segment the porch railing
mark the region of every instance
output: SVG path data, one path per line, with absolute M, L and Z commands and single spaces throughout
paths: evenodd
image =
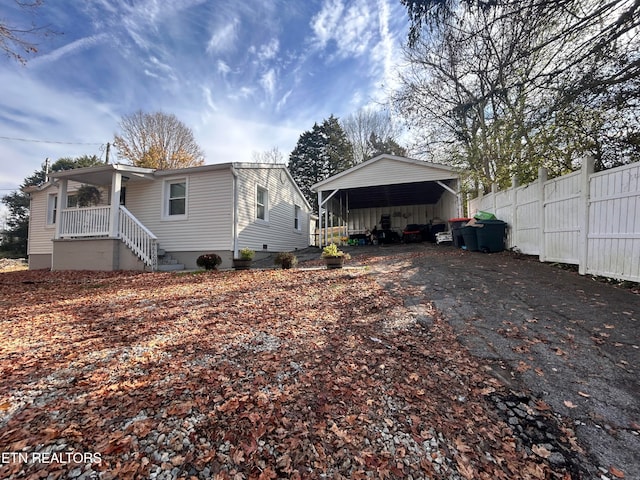
M 59 238 L 98 237 L 110 237 L 111 206 L 98 206 L 96 207 L 64 209 L 60 213 L 60 221 Z M 125 206 L 119 205 L 119 225 L 118 236 L 124 244 L 153 271 L 157 270 L 158 238 L 127 210 Z
M 122 241 L 153 271 L 157 271 L 157 256 L 158 246 L 157 237 L 123 206 L 121 204 L 119 214 L 119 234 Z
M 108 236 L 110 232 L 110 206 L 97 206 L 92 207 L 73 209 L 65 209 L 60 212 L 60 237 L 85 237 Z

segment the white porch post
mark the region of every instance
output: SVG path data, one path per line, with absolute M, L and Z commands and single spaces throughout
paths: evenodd
M 323 247 L 322 230 L 323 223 L 322 220 L 322 191 L 318 191 L 318 245 L 321 249 Z
M 66 178 L 61 178 L 59 181 L 59 189 L 57 199 L 55 225 L 55 232 L 54 239 L 59 239 L 60 238 L 62 222 L 62 210 L 67 207 L 67 201 L 68 193 L 67 195 L 68 181 Z
M 119 212 L 121 188 L 122 176 L 120 172 L 114 171 L 112 175 L 111 202 L 109 238 L 119 238 Z

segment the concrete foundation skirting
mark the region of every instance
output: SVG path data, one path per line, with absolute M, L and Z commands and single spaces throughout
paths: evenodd
M 102 239 L 62 239 L 53 241 L 53 254 L 51 266 L 52 270 L 84 270 L 103 271 L 126 270 L 145 270 L 145 265 L 118 239 Z
M 50 269 L 52 265 L 52 254 L 30 254 L 28 258 L 28 265 L 30 270 Z
M 168 251 L 169 255 L 180 263 L 184 265 L 186 269 L 190 270 L 199 269 L 196 263 L 198 257 L 203 254 L 214 253 L 220 256 L 222 260 L 222 264 L 217 268 L 221 269 L 232 268 L 232 251 L 208 250 L 206 251 Z

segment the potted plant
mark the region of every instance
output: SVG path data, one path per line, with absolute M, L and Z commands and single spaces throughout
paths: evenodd
M 234 269 L 239 270 L 246 270 L 251 268 L 251 263 L 255 255 L 255 251 L 245 247 L 239 251 L 240 258 L 233 258 L 233 265 Z
M 298 262 L 297 257 L 291 252 L 281 252 L 275 257 L 274 262 L 275 265 L 280 265 L 282 269 L 289 269 L 296 266 Z
M 198 266 L 207 270 L 214 270 L 223 262 L 220 256 L 214 253 L 209 253 L 201 255 L 197 258 L 196 262 Z
M 339 250 L 335 243 L 332 243 L 323 248 L 321 256 L 325 261 L 327 269 L 333 269 L 342 268 L 345 261 L 351 258 L 349 254 Z
M 78 189 L 76 193 L 77 199 L 77 205 L 80 207 L 85 207 L 96 206 L 100 203 L 101 199 L 101 193 L 99 189 L 94 186 L 83 184 Z

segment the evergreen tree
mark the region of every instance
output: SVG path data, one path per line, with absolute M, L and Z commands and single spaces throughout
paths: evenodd
M 316 122 L 312 129 L 303 133 L 300 137 L 295 148 L 290 155 L 288 166 L 289 171 L 307 199 L 317 213 L 318 205 L 316 194 L 311 190 L 311 186 L 329 177 L 349 168 L 353 165 L 353 151 L 344 131 L 340 125 L 337 118 L 332 115 L 319 126 Z

